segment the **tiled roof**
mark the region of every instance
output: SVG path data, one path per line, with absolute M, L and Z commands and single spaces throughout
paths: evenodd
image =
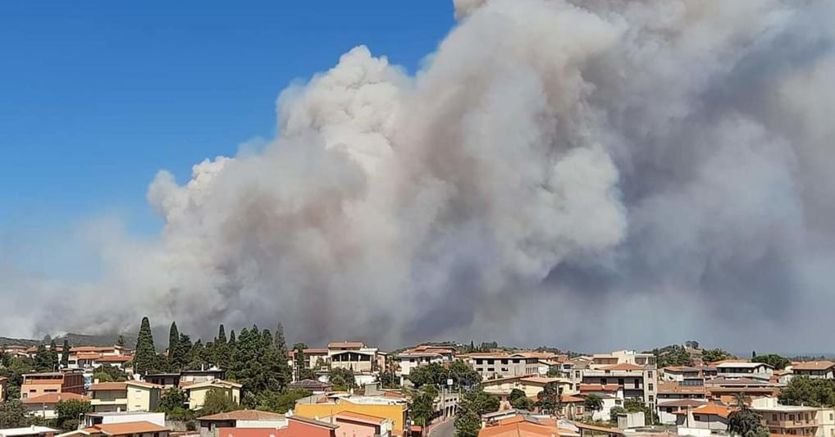
M 728 417 L 730 413 L 730 409 L 724 406 L 713 404 L 707 404 L 692 410 L 692 414 L 707 415 L 716 415 L 724 418 Z M 676 414 L 685 414 L 685 412 L 679 412 Z
M 288 419 L 312 425 L 334 430 L 340 427 L 339 426 L 325 422 L 296 415 L 293 416 L 288 418 Z
M 703 386 L 682 385 L 674 382 L 665 382 L 658 384 L 657 392 L 660 394 L 666 393 L 697 394 L 702 394 L 706 393 L 706 388 Z
M 342 342 L 332 342 L 328 344 L 328 349 L 345 348 L 360 348 L 364 347 L 364 343 L 360 342 L 355 342 L 346 341 Z
M 103 382 L 105 383 L 92 384 L 90 387 L 90 391 L 123 391 L 127 389 L 127 384 L 124 382 Z
M 708 402 L 706 400 L 688 399 L 679 399 L 681 400 L 663 401 L 659 401 L 657 405 L 660 407 L 695 407 L 704 405 Z
M 388 419 L 376 416 L 353 412 L 348 411 L 344 411 L 336 414 L 336 419 L 343 418 L 368 423 L 379 424 Z
M 526 382 L 536 384 L 543 384 L 543 385 L 547 384 L 562 381 L 558 378 L 552 378 L 536 376 L 529 376 L 521 379 L 520 382 Z
M 603 370 L 616 371 L 642 371 L 645 369 L 642 367 L 637 365 L 626 363 L 622 363 L 614 365 L 602 367 Z
M 798 362 L 793 364 L 792 367 L 793 370 L 826 370 L 831 368 L 835 366 L 835 362 L 829 361 L 809 361 L 805 362 Z
M 126 362 L 130 361 L 134 358 L 133 357 L 128 355 L 118 355 L 114 356 L 101 356 L 101 357 L 97 359 L 97 361 L 104 362 Z
M 55 404 L 61 401 L 72 400 L 86 401 L 90 398 L 74 393 L 48 393 L 36 397 L 28 398 L 22 400 L 22 404 Z
M 507 437 L 528 436 L 533 437 L 537 436 L 550 437 L 556 437 L 559 435 L 555 426 L 550 426 L 532 422 L 527 420 L 522 416 L 515 416 L 501 421 L 493 425 L 488 425 L 479 432 L 478 437 Z
M 580 392 L 617 392 L 620 387 L 616 384 L 609 384 L 605 385 L 597 384 L 580 384 L 579 388 Z
M 283 414 L 254 410 L 245 409 L 229 412 L 216 414 L 207 416 L 199 417 L 198 420 L 215 421 L 227 421 L 238 420 L 247 421 L 270 420 L 277 420 L 286 418 Z
M 95 433 L 102 433 L 106 435 L 113 436 L 136 434 L 161 432 L 170 431 L 170 429 L 147 421 L 139 421 L 137 422 L 115 423 L 96 425 L 90 428 L 85 429 L 86 432 Z

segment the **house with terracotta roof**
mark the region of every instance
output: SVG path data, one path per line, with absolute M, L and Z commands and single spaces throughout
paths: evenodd
M 334 416 L 321 418 L 320 420 L 338 426 L 336 433 L 337 437 L 391 437 L 393 429 L 393 421 L 388 418 L 353 412 L 343 412 Z
M 397 366 L 395 374 L 401 378 L 401 385 L 414 368 L 433 363 L 441 364 L 450 362 L 454 359 L 455 351 L 449 348 L 428 346 L 424 345 L 409 349 L 396 355 L 393 359 Z
M 288 423 L 287 418 L 284 414 L 273 413 L 264 411 L 243 409 L 235 411 L 204 416 L 197 419 L 200 426 L 199 430 L 201 437 L 220 437 L 222 434 L 218 431 L 222 428 L 270 429 L 276 429 L 286 427 Z
M 226 427 L 218 429 L 217 437 L 337 437 L 337 431 L 340 426 L 331 423 L 295 416 L 288 418 L 286 427 L 280 428 L 232 428 Z
M 55 372 L 24 374 L 20 390 L 21 399 L 25 399 L 51 393 L 67 393 L 84 394 L 84 375 L 80 372 L 71 371 L 69 372 Z
M 792 363 L 791 370 L 793 376 L 803 376 L 818 379 L 835 379 L 835 362 L 823 360 L 825 361 L 809 361 Z
M 171 429 L 154 423 L 143 421 L 132 422 L 105 424 L 101 424 L 73 432 L 67 433 L 60 435 L 63 437 L 82 436 L 103 437 L 167 437 Z
M 58 402 L 70 400 L 89 401 L 87 397 L 73 393 L 49 393 L 38 396 L 30 397 L 22 400 L 24 407 L 31 416 L 47 419 L 53 419 L 57 418 L 56 406 Z
M 555 422 L 547 420 L 542 420 L 531 416 L 519 415 L 509 418 L 500 420 L 486 424 L 478 434 L 479 437 L 518 437 L 522 436 L 527 437 L 559 437 L 560 433 Z
M 296 416 L 304 417 L 313 419 L 327 417 L 333 417 L 346 412 L 355 413 L 384 418 L 392 421 L 393 435 L 401 435 L 405 429 L 408 407 L 406 400 L 402 398 L 395 398 L 380 396 L 351 396 L 336 397 L 315 396 L 299 400 L 296 404 L 294 412 Z
M 709 430 L 712 432 L 726 432 L 728 428 L 728 421 L 731 411 L 728 407 L 716 404 L 707 404 L 693 409 L 687 409 L 676 413 L 677 419 L 676 423 L 679 428 L 703 430 Z

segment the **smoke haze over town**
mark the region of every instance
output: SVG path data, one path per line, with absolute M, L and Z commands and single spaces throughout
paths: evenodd
M 835 351 L 830 322 L 835 296 L 835 89 L 835 3 L 828 1 L 741 0 L 710 3 L 692 0 L 455 0 L 456 24 L 414 75 L 360 40 L 329 69 L 285 88 L 277 98 L 276 137 L 231 156 L 210 156 L 194 165 L 190 178 L 163 169 L 148 178 L 147 201 L 165 224 L 157 237 L 140 239 L 114 220 L 92 221 L 84 226 L 85 246 L 102 267 L 94 279 L 23 270 L 0 256 L 0 296 L 11 311 L 0 319 L 0 335 L 33 336 L 63 332 L 134 332 L 144 314 L 159 326 L 176 320 L 182 331 L 211 337 L 220 322 L 231 328 L 253 325 L 272 328 L 280 319 L 289 337 L 314 345 L 353 338 L 390 347 L 433 339 L 557 346 L 588 351 L 628 345 L 642 348 L 694 339 L 736 350 Z

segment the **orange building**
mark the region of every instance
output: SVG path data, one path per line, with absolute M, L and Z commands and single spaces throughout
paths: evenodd
M 24 374 L 20 392 L 21 399 L 25 399 L 51 393 L 67 393 L 84 394 L 84 377 L 82 373 L 78 372 L 51 372 L 48 373 Z

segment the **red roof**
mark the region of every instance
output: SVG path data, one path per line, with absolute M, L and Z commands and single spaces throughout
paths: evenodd
M 42 395 L 30 398 L 23 399 L 21 403 L 28 404 L 55 404 L 61 401 L 73 400 L 88 401 L 90 398 L 74 393 L 47 393 Z
M 117 423 L 105 424 L 101 424 L 88 428 L 83 430 L 90 433 L 102 433 L 109 436 L 114 436 L 135 434 L 163 432 L 170 431 L 170 429 L 147 421 L 140 421 L 136 422 Z
M 386 418 L 375 416 L 359 413 L 347 411 L 344 411 L 337 414 L 336 417 L 337 421 L 344 418 L 345 419 L 378 425 L 385 421 Z
M 90 387 L 90 391 L 122 391 L 127 390 L 127 384 L 124 382 L 103 382 L 105 383 L 92 384 Z
M 622 363 L 614 365 L 602 367 L 603 370 L 616 371 L 643 371 L 644 369 L 643 367 L 632 364 L 626 363 Z

